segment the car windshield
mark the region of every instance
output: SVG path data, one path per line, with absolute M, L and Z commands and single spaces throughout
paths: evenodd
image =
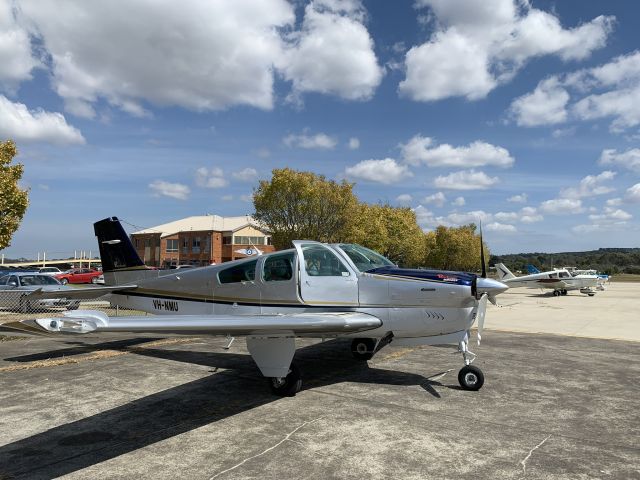
M 20 282 L 22 286 L 59 285 L 60 285 L 59 281 L 51 276 L 43 275 L 21 275 L 20 278 Z
M 361 272 L 365 272 L 379 267 L 388 266 L 393 266 L 394 264 L 390 260 L 374 251 L 356 244 L 339 244 L 340 249 L 347 255 Z

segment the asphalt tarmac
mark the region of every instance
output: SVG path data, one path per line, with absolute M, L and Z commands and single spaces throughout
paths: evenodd
M 640 478 L 640 350 L 635 342 L 552 335 L 485 331 L 475 364 L 483 369 L 487 381 L 479 392 L 462 391 L 456 377 L 463 360 L 448 347 L 385 348 L 367 364 L 351 358 L 348 341 L 300 341 L 295 360 L 304 374 L 303 391 L 291 398 L 274 398 L 239 338 L 228 351 L 222 349 L 225 339 L 136 337 L 127 334 L 4 341 L 0 346 L 0 479 L 86 478 L 203 479 L 411 479 L 442 478 L 497 479 Z

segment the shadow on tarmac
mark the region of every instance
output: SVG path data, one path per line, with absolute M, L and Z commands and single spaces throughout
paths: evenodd
M 41 479 L 59 477 L 108 460 L 158 442 L 278 400 L 270 391 L 250 356 L 245 354 L 189 351 L 185 350 L 144 348 L 132 350 L 133 354 L 211 367 L 213 375 L 165 390 L 133 401 L 126 404 L 0 447 L 0 478 L 18 478 Z M 399 385 L 418 385 L 435 398 L 441 398 L 435 387 L 459 389 L 457 385 L 446 385 L 419 375 L 370 367 L 367 363 L 353 359 L 349 353 L 349 341 L 334 340 L 299 348 L 296 352 L 295 361 L 304 374 L 303 389 L 311 389 L 344 381 L 374 384 Z M 154 340 L 150 338 L 137 338 L 91 345 L 80 345 L 69 348 L 8 359 L 14 361 L 30 361 L 108 349 L 123 349 Z

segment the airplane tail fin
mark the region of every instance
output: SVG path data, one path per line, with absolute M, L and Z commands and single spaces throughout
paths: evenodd
M 499 263 L 495 265 L 498 277 L 498 280 L 503 281 L 503 280 L 507 280 L 512 278 L 516 278 L 516 277 L 504 264 L 500 263 Z
M 534 266 L 530 264 L 526 266 L 527 270 L 529 274 L 536 274 L 541 272 Z
M 117 217 L 110 217 L 94 223 L 94 232 L 97 237 L 101 260 L 104 272 L 109 272 L 128 269 L 138 269 L 147 268 L 139 256 Z

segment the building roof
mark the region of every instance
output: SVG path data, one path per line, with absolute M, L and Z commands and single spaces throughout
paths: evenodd
M 222 232 L 229 231 L 234 231 L 247 226 L 252 226 L 259 229 L 263 229 L 252 217 L 248 215 L 233 217 L 223 217 L 216 215 L 204 215 L 202 216 L 193 216 L 134 232 L 133 234 L 141 234 L 160 233 L 162 238 L 163 237 L 186 231 L 218 231 Z

